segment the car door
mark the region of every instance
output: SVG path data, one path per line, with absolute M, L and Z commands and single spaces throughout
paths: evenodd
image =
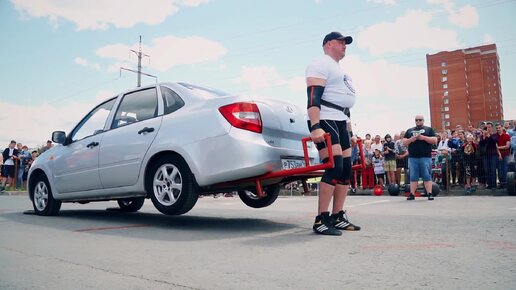
M 141 164 L 161 125 L 162 113 L 159 112 L 157 89 L 153 87 L 128 93 L 123 96 L 114 117 L 109 131 L 105 133 L 100 147 L 99 156 L 99 171 L 102 184 L 104 188 L 110 188 L 134 185 L 138 181 Z
M 93 190 L 102 188 L 98 170 L 99 152 L 100 145 L 104 136 L 104 130 L 109 115 L 117 98 L 115 98 L 101 104 L 95 108 L 87 115 L 83 119 L 74 129 L 68 137 L 66 143 L 60 149 L 60 154 L 54 157 L 54 164 L 53 177 L 56 188 L 59 193 L 66 193 Z

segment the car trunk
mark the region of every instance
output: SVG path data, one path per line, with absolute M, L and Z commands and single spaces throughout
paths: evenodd
M 255 100 L 259 108 L 262 121 L 263 129 L 262 134 L 264 139 L 270 146 L 291 149 L 302 150 L 302 146 L 301 139 L 310 135 L 308 129 L 306 111 L 302 110 L 298 107 L 294 105 L 276 100 L 266 100 Z M 309 141 L 309 148 L 313 146 Z

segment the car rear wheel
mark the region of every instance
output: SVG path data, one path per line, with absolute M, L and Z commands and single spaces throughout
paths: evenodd
M 44 175 L 39 175 L 35 180 L 32 184 L 33 184 L 30 189 L 30 193 L 32 197 L 32 201 L 34 210 L 37 215 L 46 216 L 50 216 L 57 215 L 60 209 L 61 205 L 61 201 L 54 199 L 52 193 L 47 177 Z
M 516 195 L 516 189 L 515 176 L 515 172 L 508 172 L 506 176 L 506 186 L 508 194 L 512 196 Z
M 197 201 L 198 195 L 191 171 L 185 161 L 181 158 L 177 156 L 167 156 L 158 159 L 151 167 L 148 173 L 149 180 L 146 182 L 147 192 L 156 208 L 161 212 L 168 215 L 181 215 L 191 210 Z
M 272 186 L 267 186 L 262 190 L 266 193 L 266 197 L 260 198 L 256 195 L 255 191 L 251 191 L 247 190 L 238 191 L 238 194 L 243 203 L 250 207 L 255 208 L 261 208 L 266 207 L 272 204 L 277 198 L 279 194 L 280 190 L 280 185 L 270 185 Z
M 117 202 L 122 212 L 135 212 L 141 209 L 144 204 L 146 198 L 142 197 L 134 197 L 136 198 L 132 198 L 118 199 Z

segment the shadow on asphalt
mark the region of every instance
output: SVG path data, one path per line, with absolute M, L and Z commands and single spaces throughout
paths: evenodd
M 46 217 L 34 215 L 32 211 L 20 212 L 8 212 L 0 214 L 1 218 L 34 226 L 74 232 L 78 234 L 97 234 L 156 240 L 180 241 L 219 240 L 250 237 L 276 233 L 297 228 L 306 233 L 306 229 L 301 229 L 298 225 L 264 219 L 230 217 L 232 218 L 197 216 L 167 216 L 160 213 L 146 213 L 142 212 L 132 213 L 126 213 L 108 210 L 61 210 L 58 216 Z

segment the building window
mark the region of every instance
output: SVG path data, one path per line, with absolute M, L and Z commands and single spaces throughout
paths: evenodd
M 443 75 L 446 75 L 447 74 L 447 70 L 443 69 L 442 72 Z
M 443 89 L 447 89 L 448 88 L 448 84 L 443 84 Z
M 448 120 L 446 123 L 445 121 L 445 126 L 449 127 L 450 126 L 450 122 Z
M 450 115 L 449 114 L 445 114 L 445 119 L 449 119 L 450 117 Z
M 444 107 L 444 111 L 447 111 L 445 112 L 449 111 L 449 107 L 445 106 L 447 107 Z
M 449 102 L 449 99 L 443 99 L 443 103 L 446 104 L 450 103 Z
M 444 91 L 443 96 L 447 97 L 448 95 L 448 91 Z
M 444 67 L 446 66 L 446 62 L 441 62 L 441 66 Z
M 442 77 L 442 82 L 446 82 L 447 81 L 447 77 Z

